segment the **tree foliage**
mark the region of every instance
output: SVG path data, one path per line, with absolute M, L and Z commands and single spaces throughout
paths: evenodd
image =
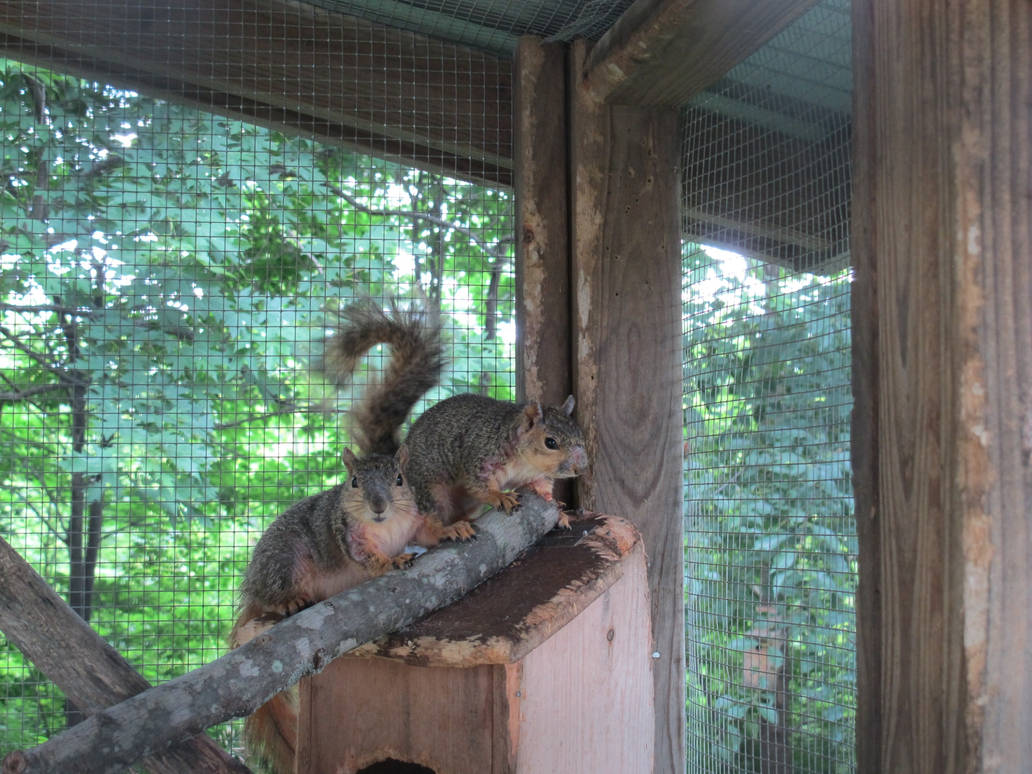
M 356 295 L 414 294 L 440 309 L 451 324 L 454 363 L 442 391 L 474 389 L 511 397 L 510 341 L 498 329 L 513 316 L 510 195 L 73 77 L 0 59 L 0 440 L 8 452 L 0 458 L 0 531 L 118 648 L 137 661 L 148 680 L 161 681 L 220 652 L 238 578 L 258 529 L 288 503 L 335 482 L 345 436 L 327 389 L 308 370 L 313 342 L 325 334 L 327 309 Z M 1 642 L 0 683 L 12 710 L 38 708 L 39 724 L 0 720 L 0 750 L 32 743 L 58 729 L 64 720 L 9 646 Z
M 83 80 L 0 59 L 0 440 L 0 530 L 151 682 L 160 682 L 221 654 L 242 566 L 260 529 L 290 502 L 334 483 L 345 438 L 328 389 L 307 370 L 312 343 L 324 334 L 327 307 L 358 294 L 416 293 L 449 319 L 453 366 L 440 393 L 471 389 L 511 398 L 514 292 L 510 195 Z M 747 770 L 761 758 L 765 728 L 790 727 L 798 771 L 849 771 L 853 673 L 852 598 L 856 559 L 848 464 L 848 276 L 793 275 L 751 262 L 733 279 L 715 253 L 688 247 L 684 273 L 697 279 L 685 293 L 686 531 L 689 717 L 701 733 L 704 760 Z M 0 639 L 0 751 L 33 744 L 62 729 L 70 712 L 41 677 Z M 787 678 L 788 709 L 778 696 L 778 675 Z
M 732 766 L 739 771 L 784 771 L 770 765 L 780 743 L 798 771 L 853 771 L 853 718 L 855 713 L 854 600 L 857 555 L 849 462 L 850 364 L 848 271 L 828 277 L 790 272 L 775 266 L 689 244 L 685 252 L 685 290 L 686 562 L 686 605 L 688 669 L 688 711 L 691 724 L 707 730 L 707 743 L 699 754 L 704 767 Z

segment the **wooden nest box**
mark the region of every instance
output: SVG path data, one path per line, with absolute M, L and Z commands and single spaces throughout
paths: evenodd
M 627 520 L 597 515 L 574 523 L 572 530 L 554 530 L 524 556 L 463 599 L 404 630 L 367 645 L 333 662 L 325 671 L 301 682 L 297 771 L 348 774 L 497 774 L 586 773 L 644 774 L 653 770 L 654 726 L 651 632 L 645 557 L 639 534 Z

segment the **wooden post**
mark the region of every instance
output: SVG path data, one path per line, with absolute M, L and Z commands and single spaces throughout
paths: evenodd
M 894 3 L 854 0 L 855 141 L 854 282 L 854 470 L 860 554 L 858 605 L 858 764 L 861 772 L 978 772 L 1027 770 L 1032 754 L 1032 526 L 1032 161 L 1032 5 L 1025 0 L 903 0 Z
M 570 282 L 565 61 L 565 48 L 559 44 L 544 44 L 536 37 L 523 37 L 517 45 L 514 78 L 514 124 L 515 130 L 514 175 L 516 186 L 517 226 L 518 370 L 520 397 L 536 399 L 559 406 L 572 390 L 570 354 Z
M 680 248 L 677 167 L 678 139 L 676 110 L 604 105 L 593 95 L 582 78 L 587 45 L 582 41 L 573 44 L 570 72 L 571 127 L 574 384 L 579 417 L 585 425 L 592 470 L 579 483 L 580 505 L 626 516 L 641 530 L 648 558 L 655 656 L 654 683 L 657 716 L 654 771 L 664 773 L 684 770 L 684 673 L 683 584 Z

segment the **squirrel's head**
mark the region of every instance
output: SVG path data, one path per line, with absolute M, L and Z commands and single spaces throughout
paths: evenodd
M 523 459 L 535 469 L 551 478 L 564 478 L 575 477 L 588 469 L 588 462 L 583 432 L 572 416 L 574 405 L 574 398 L 571 394 L 561 407 L 547 406 L 543 408 L 538 402 L 530 402 L 523 408 L 517 433 L 517 447 Z
M 404 468 L 408 458 L 408 447 L 402 446 L 395 455 L 372 454 L 359 458 L 349 449 L 345 449 L 342 456 L 348 471 L 348 478 L 344 485 L 343 498 L 349 515 L 367 522 L 382 523 L 399 511 L 408 513 L 415 510 L 414 498 L 404 475 Z

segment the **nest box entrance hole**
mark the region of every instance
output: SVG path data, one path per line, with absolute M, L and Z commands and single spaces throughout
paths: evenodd
M 433 769 L 418 764 L 401 761 L 393 759 L 387 759 L 372 764 L 359 770 L 356 774 L 437 774 Z

